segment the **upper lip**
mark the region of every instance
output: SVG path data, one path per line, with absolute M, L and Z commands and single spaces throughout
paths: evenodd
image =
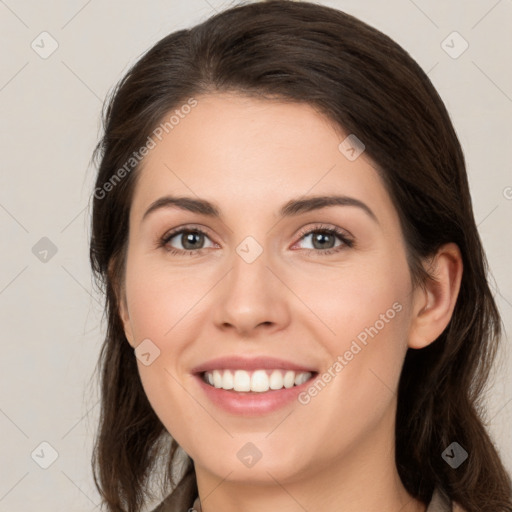
M 239 369 L 248 371 L 252 371 L 260 369 L 281 369 L 315 373 L 316 370 L 309 366 L 273 357 L 263 356 L 250 358 L 238 356 L 226 356 L 213 359 L 205 362 L 193 368 L 191 373 L 204 373 L 202 372 L 224 369 L 230 369 L 234 370 Z

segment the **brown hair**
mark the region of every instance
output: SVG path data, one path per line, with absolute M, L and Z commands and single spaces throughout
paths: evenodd
M 425 73 L 406 51 L 384 34 L 353 17 L 338 10 L 306 2 L 273 0 L 233 7 L 188 30 L 175 31 L 158 42 L 129 71 L 113 91 L 104 111 L 104 134 L 93 155 L 100 160 L 93 203 L 90 257 L 93 270 L 106 295 L 107 332 L 100 356 L 102 401 L 100 423 L 92 461 L 95 482 L 109 511 L 139 512 L 148 497 L 148 478 L 163 453 L 165 472 L 162 483 L 171 483 L 177 445 L 153 411 L 142 388 L 133 351 L 125 337 L 116 298 L 123 280 L 129 211 L 137 174 L 138 164 L 113 184 L 112 179 L 153 131 L 163 116 L 195 95 L 229 91 L 314 105 L 347 133 L 353 133 L 366 145 L 366 153 L 375 163 L 397 210 L 406 243 L 409 266 L 414 285 L 423 286 L 429 277 L 421 263 L 446 242 L 455 242 L 461 250 L 464 268 L 459 296 L 449 325 L 434 343 L 421 350 L 408 350 L 399 382 L 396 424 L 396 465 L 407 492 L 428 504 L 435 487 L 439 487 L 469 512 L 512 511 L 510 479 L 483 424 L 482 393 L 497 350 L 503 326 L 487 280 L 487 262 L 475 223 L 462 150 L 444 104 Z M 442 459 L 442 451 L 456 440 L 469 454 L 468 460 L 455 470 Z M 194 471 L 191 460 L 187 472 Z

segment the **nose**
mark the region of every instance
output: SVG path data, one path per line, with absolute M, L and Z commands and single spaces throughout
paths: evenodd
M 232 266 L 229 272 L 219 284 L 215 300 L 214 320 L 217 327 L 225 332 L 233 331 L 238 335 L 244 337 L 255 337 L 261 332 L 268 334 L 285 328 L 290 320 L 290 313 L 286 299 L 288 291 L 282 281 L 276 275 L 275 270 L 269 267 L 269 259 L 264 251 L 257 259 L 251 262 L 247 262 L 235 252 L 232 259 Z

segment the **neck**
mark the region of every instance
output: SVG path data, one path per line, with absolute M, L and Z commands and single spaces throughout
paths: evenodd
M 389 424 L 384 429 L 382 424 L 371 434 L 337 459 L 330 459 L 328 464 L 314 466 L 310 464 L 301 474 L 295 473 L 291 476 L 278 478 L 269 471 L 262 471 L 260 480 L 237 480 L 233 472 L 224 478 L 213 474 L 196 462 L 195 467 L 202 512 L 265 512 L 269 510 L 278 510 L 282 512 L 302 512 L 309 510 L 321 510 L 325 512 L 359 512 L 363 510 L 377 510 L 381 512 L 426 512 L 426 505 L 409 495 L 400 479 L 395 465 L 394 442 L 394 410 L 383 420 Z M 381 435 L 385 431 L 389 435 Z

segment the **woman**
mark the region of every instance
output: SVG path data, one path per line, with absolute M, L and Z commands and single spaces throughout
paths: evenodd
M 275 510 L 486 511 L 512 511 L 510 481 L 476 407 L 501 336 L 501 320 L 486 279 L 487 264 L 473 215 L 463 153 L 444 105 L 424 72 L 405 51 L 385 35 L 341 11 L 305 2 L 272 1 L 233 7 L 195 27 L 165 36 L 132 68 L 116 88 L 104 116 L 105 134 L 95 152 L 101 158 L 94 196 L 91 244 L 91 265 L 105 287 L 108 328 L 100 360 L 102 375 L 102 412 L 93 463 L 96 483 L 109 511 L 138 511 L 156 496 L 147 489 L 161 462 L 166 471 L 157 491 L 174 489 L 156 510 L 251 511 Z

